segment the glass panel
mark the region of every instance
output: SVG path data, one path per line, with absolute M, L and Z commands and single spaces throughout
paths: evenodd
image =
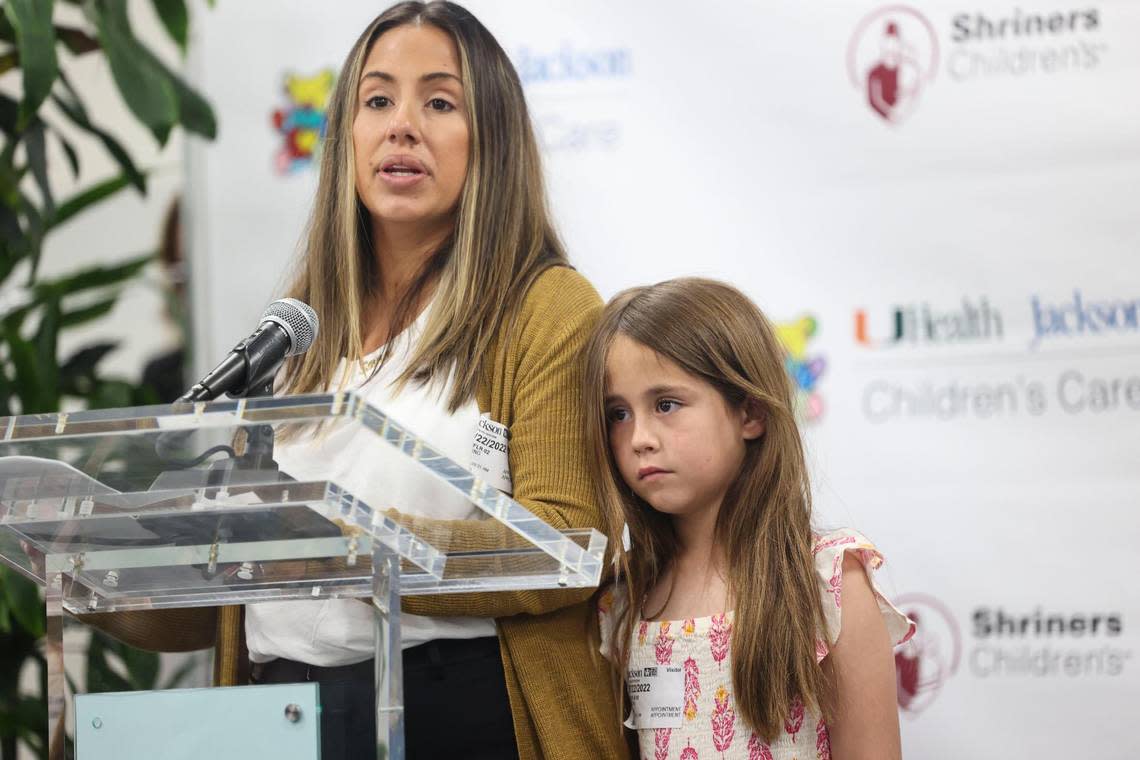
M 62 605 L 74 612 L 231 603 L 270 599 L 371 595 L 373 546 L 375 541 L 401 558 L 400 592 L 408 594 L 595 586 L 601 575 L 605 539 L 594 530 L 557 530 L 352 393 L 344 393 L 0 418 L 0 558 L 43 584 L 46 570 L 63 574 Z

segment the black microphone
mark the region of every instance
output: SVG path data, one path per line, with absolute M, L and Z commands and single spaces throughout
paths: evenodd
M 192 402 L 212 400 L 226 393 L 234 397 L 241 397 L 263 385 L 270 384 L 285 358 L 303 353 L 310 348 L 318 332 L 319 320 L 311 307 L 297 299 L 283 298 L 269 304 L 262 316 L 257 330 L 236 345 L 222 362 L 179 398 L 178 402 Z

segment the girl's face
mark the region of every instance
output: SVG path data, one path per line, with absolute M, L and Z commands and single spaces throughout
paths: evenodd
M 410 223 L 436 226 L 449 225 L 466 178 L 469 150 L 469 126 L 457 49 L 450 35 L 435 27 L 408 25 L 388 30 L 374 42 L 363 67 L 352 131 L 357 193 L 375 221 L 383 223 Z
M 763 434 L 763 423 L 747 414 L 744 408 L 732 407 L 713 386 L 681 369 L 677 364 L 622 334 L 617 334 L 606 357 L 605 402 L 611 452 L 620 474 L 633 491 L 657 510 L 678 517 L 692 516 L 711 510 L 715 513 L 742 464 L 746 442 Z

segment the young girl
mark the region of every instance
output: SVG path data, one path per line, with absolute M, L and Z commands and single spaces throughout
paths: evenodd
M 892 647 L 911 637 L 915 626 L 883 597 L 869 577 L 884 560 L 867 538 L 849 529 L 821 535 L 812 533 L 809 482 L 783 352 L 767 319 L 741 292 L 713 280 L 681 279 L 624 291 L 609 303 L 588 347 L 585 385 L 588 437 L 600 500 L 608 514 L 619 573 L 617 585 L 599 598 L 603 651 L 623 673 L 631 713 L 626 725 L 636 729 L 642 757 L 663 760 L 816 758 L 897 758 L 901 755 Z

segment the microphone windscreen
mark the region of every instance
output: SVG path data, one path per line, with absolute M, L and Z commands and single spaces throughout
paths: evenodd
M 271 321 L 281 326 L 289 336 L 291 343 L 287 356 L 292 356 L 304 353 L 310 348 L 318 333 L 319 321 L 315 312 L 308 304 L 292 298 L 282 298 L 274 301 L 268 305 L 261 318 L 261 322 Z

